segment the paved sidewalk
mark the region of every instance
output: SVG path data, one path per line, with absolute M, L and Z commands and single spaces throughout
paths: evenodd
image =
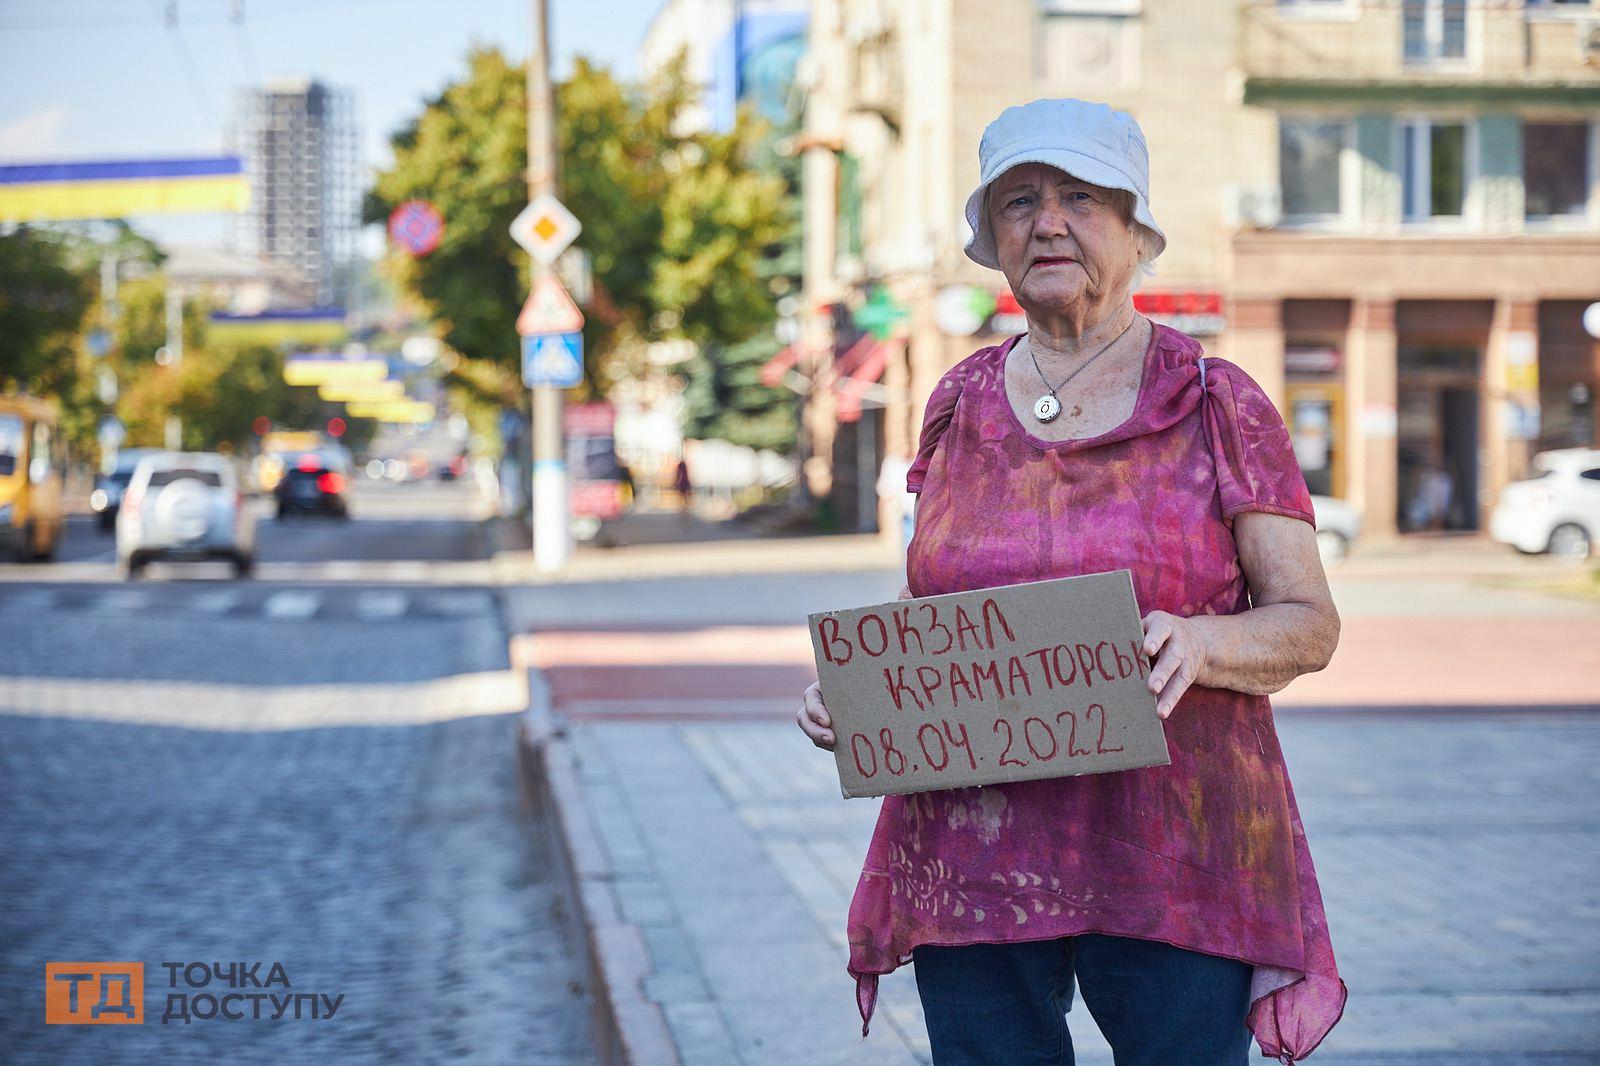
M 1600 861 L 1600 819 L 1594 807 L 1600 718 L 1588 716 L 1409 718 L 1288 713 L 1280 723 L 1332 922 L 1335 947 L 1353 996 L 1345 1017 L 1312 1061 L 1467 1064 L 1600 1062 Z M 641 927 L 654 969 L 645 993 L 661 1006 L 685 1064 L 913 1063 L 929 1061 L 913 979 L 906 970 L 884 979 L 871 1037 L 862 1043 L 845 963 L 844 918 L 878 802 L 840 800 L 829 760 L 805 749 L 787 724 L 659 724 L 591 722 L 573 730 L 589 810 L 615 866 L 625 917 Z M 1081 1062 L 1108 1063 L 1110 1055 L 1081 1004 L 1068 1017 Z
M 1280 729 L 1328 906 L 1335 948 L 1353 996 L 1345 1017 L 1311 1062 L 1464 1066 L 1600 1064 L 1600 710 L 1600 611 L 1588 604 L 1479 585 L 1472 574 L 1380 574 L 1367 569 L 1333 581 L 1346 623 L 1340 651 L 1328 672 L 1299 680 L 1277 699 Z M 840 799 L 831 761 L 807 745 L 792 723 L 800 689 L 815 676 L 803 619 L 808 610 L 891 598 L 899 577 L 888 570 L 554 584 L 511 591 L 517 660 L 540 669 L 555 713 L 567 724 L 587 816 L 609 861 L 609 883 L 649 954 L 643 993 L 659 1007 L 684 1064 L 915 1063 L 930 1061 L 912 976 L 904 970 L 883 980 L 871 1036 L 863 1042 L 846 965 L 845 916 L 879 803 Z M 1081 1001 L 1068 1017 L 1081 1062 L 1097 1066 L 1111 1059 Z

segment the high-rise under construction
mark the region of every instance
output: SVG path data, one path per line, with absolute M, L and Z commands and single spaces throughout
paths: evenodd
M 251 184 L 251 207 L 239 242 L 290 281 L 290 294 L 296 303 L 324 307 L 344 305 L 359 222 L 360 199 L 356 134 L 351 93 L 306 77 L 272 80 L 262 88 L 243 92 L 238 96 L 235 135 Z

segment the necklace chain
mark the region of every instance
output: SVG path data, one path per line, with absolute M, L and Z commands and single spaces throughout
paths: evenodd
M 1038 374 L 1051 396 L 1059 400 L 1058 390 L 1065 387 L 1069 382 L 1124 337 L 1137 321 L 1136 316 L 1123 331 L 1067 375 L 1059 385 L 1052 386 L 1043 373 L 1031 344 L 1031 336 L 1028 341 L 1029 353 Z

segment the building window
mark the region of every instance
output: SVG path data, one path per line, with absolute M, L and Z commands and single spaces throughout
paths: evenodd
M 1141 23 L 1138 3 L 1067 4 L 1058 2 L 1042 5 L 1034 36 L 1033 59 L 1035 77 L 1047 84 L 1060 87 L 1092 85 L 1099 91 L 1131 90 L 1139 86 L 1141 73 Z
M 1464 213 L 1467 179 L 1467 127 L 1465 123 L 1416 120 L 1403 124 L 1403 190 L 1404 218 L 1408 221 L 1423 221 L 1435 218 L 1460 218 Z
M 1466 0 L 1402 0 L 1403 55 L 1408 62 L 1421 62 L 1466 58 Z
M 1525 192 L 1525 217 L 1532 219 L 1586 214 L 1587 209 L 1589 176 L 1590 128 L 1586 123 L 1530 123 L 1523 124 L 1523 173 Z
M 1282 213 L 1288 221 L 1336 218 L 1341 212 L 1340 181 L 1341 158 L 1346 136 L 1346 124 L 1338 121 L 1279 119 L 1279 160 Z

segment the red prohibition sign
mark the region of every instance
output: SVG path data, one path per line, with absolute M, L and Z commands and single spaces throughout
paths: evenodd
M 426 256 L 438 248 L 442 240 L 444 225 L 439 211 L 426 201 L 410 200 L 399 205 L 390 215 L 388 229 L 391 239 L 404 250 L 416 258 Z

